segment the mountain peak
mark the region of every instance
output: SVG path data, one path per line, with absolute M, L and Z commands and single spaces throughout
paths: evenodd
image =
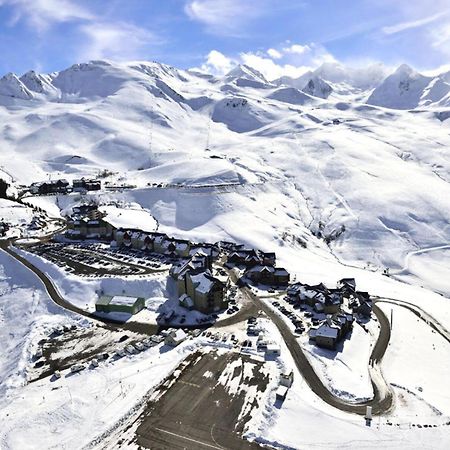
M 33 95 L 17 76 L 15 73 L 10 72 L 3 76 L 0 80 L 0 95 L 16 98 L 27 100 L 33 98 Z
M 416 72 L 415 71 L 415 70 L 410 67 L 410 66 L 406 64 L 402 64 L 396 69 L 395 74 L 398 74 L 405 75 L 409 76 Z
M 243 78 L 261 82 L 264 83 L 268 83 L 268 82 L 264 75 L 257 70 L 247 65 L 243 64 L 239 64 L 229 71 L 225 76 L 226 80 L 230 80 L 239 78 Z

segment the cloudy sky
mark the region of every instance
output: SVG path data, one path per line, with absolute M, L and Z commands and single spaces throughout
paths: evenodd
M 198 67 L 213 73 L 223 73 L 237 63 L 246 63 L 260 70 L 270 79 L 285 75 L 299 75 L 307 69 L 329 61 L 337 61 L 356 67 L 379 61 L 391 66 L 407 63 L 421 70 L 430 70 L 450 64 L 450 0 L 0 0 L 0 74 L 12 71 L 20 74 L 30 69 L 48 72 L 65 68 L 74 63 L 96 59 L 125 60 L 155 60 L 183 68 Z

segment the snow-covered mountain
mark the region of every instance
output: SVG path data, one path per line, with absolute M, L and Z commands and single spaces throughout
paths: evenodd
M 294 235 L 319 252 L 332 253 L 351 264 L 402 269 L 407 254 L 419 248 L 438 246 L 450 240 L 450 212 L 448 208 L 450 162 L 448 155 L 450 118 L 448 74 L 427 78 L 404 65 L 371 90 L 377 76 L 361 75 L 356 86 L 349 86 L 356 75 L 347 76 L 342 66 L 326 65 L 298 80 L 285 79 L 272 83 L 257 71 L 247 66 L 239 66 L 223 77 L 215 77 L 197 72 L 182 70 L 154 62 L 109 63 L 103 60 L 74 65 L 63 71 L 46 75 L 29 72 L 21 77 L 9 74 L 0 80 L 0 145 L 0 166 L 18 183 L 27 184 L 52 177 L 74 178 L 109 171 L 105 180 L 113 184 L 127 181 L 139 188 L 130 199 L 153 209 L 162 225 L 197 239 L 210 239 L 213 234 L 259 244 L 269 238 L 281 244 Z M 144 193 L 150 183 L 160 183 L 233 186 L 234 195 L 210 199 L 200 206 L 193 197 L 185 204 L 168 191 L 159 200 Z M 192 217 L 192 209 L 201 208 L 210 212 Z M 242 223 L 242 217 L 247 217 L 246 226 L 236 228 L 231 223 Z M 328 243 L 315 235 L 329 236 Z M 364 78 L 367 91 L 362 90 Z
M 195 241 L 232 240 L 276 254 L 277 266 L 287 268 L 292 280 L 334 287 L 341 277 L 355 277 L 358 289 L 388 300 L 376 304 L 395 321 L 388 349 L 382 362 L 383 376 L 399 401 L 370 428 L 362 418 L 334 410 L 315 396 L 299 373 L 282 408 L 273 407 L 274 392 L 278 385 L 278 370 L 296 367 L 279 334 L 269 336 L 283 345 L 279 362 L 267 361 L 277 374 L 267 396 L 258 397 L 259 410 L 249 436 L 278 447 L 371 447 L 387 441 L 392 448 L 404 448 L 426 440 L 432 448 L 447 448 L 449 391 L 440 382 L 448 371 L 448 344 L 434 319 L 450 330 L 450 205 L 450 134 L 449 73 L 427 78 L 404 65 L 386 78 L 380 68 L 356 71 L 330 63 L 297 79 L 269 80 L 249 66 L 238 66 L 222 78 L 152 62 L 113 63 L 93 60 L 50 74 L 28 72 L 20 77 L 11 73 L 0 79 L 0 177 L 18 190 L 34 181 L 97 176 L 102 180 L 103 190 L 84 194 L 29 196 L 26 200 L 57 218 L 84 200 L 119 205 L 120 214 L 143 208 L 157 220 L 160 232 Z M 39 343 L 53 334 L 56 327 L 77 325 L 76 337 L 84 326 L 102 348 L 106 338 L 100 327 L 87 328 L 89 322 L 54 305 L 36 276 L 8 255 L 0 251 L 0 334 L 4 351 L 0 352 L 0 417 L 4 426 L 0 435 L 1 449 L 30 448 L 30 435 L 36 448 L 114 448 L 113 426 L 129 427 L 132 414 L 152 392 L 146 379 L 158 384 L 198 347 L 192 339 L 170 351 L 160 351 L 160 347 L 121 359 L 113 357 L 77 375 L 64 374 L 58 382 L 47 378 L 25 385 L 28 367 L 34 364 Z M 167 272 L 142 277 L 79 277 L 33 256 L 70 301 L 94 301 L 105 286 L 131 286 L 147 299 L 148 313 L 158 312 L 166 297 Z M 330 383 L 333 394 L 355 399 L 338 385 L 350 386 L 355 379 L 371 392 L 368 362 L 379 329 L 355 321 L 352 335 L 357 347 L 342 346 L 334 359 L 326 353 L 310 353 L 319 374 Z M 33 210 L 5 200 L 0 206 L 0 219 L 16 225 L 32 221 Z M 309 433 L 285 433 L 300 422 L 307 431 L 319 422 L 335 424 L 325 436 L 301 442 L 289 439 Z M 54 340 L 70 343 L 60 354 L 78 356 L 78 348 L 63 336 Z M 397 302 L 422 308 L 403 311 Z M 300 345 L 309 345 L 306 333 L 298 338 Z M 420 354 L 423 370 L 413 370 Z M 378 363 L 371 366 L 370 373 L 378 374 Z M 119 336 L 113 336 L 113 345 L 116 350 Z M 247 338 L 240 324 L 236 330 Z M 200 341 L 204 349 L 212 341 Z M 110 443 L 102 441 L 103 436 L 111 437 Z M 389 267 L 389 277 L 382 274 Z
M 29 89 L 28 89 L 16 75 L 12 73 L 8 73 L 0 79 L 0 95 L 13 98 L 24 99 L 24 100 L 33 98 L 33 96 Z
M 292 87 L 300 90 L 308 94 L 319 98 L 326 99 L 332 93 L 333 89 L 328 83 L 314 73 L 309 71 L 297 78 L 293 78 L 286 76 L 280 78 L 274 81 L 274 85 L 275 84 L 279 86 L 284 85 Z

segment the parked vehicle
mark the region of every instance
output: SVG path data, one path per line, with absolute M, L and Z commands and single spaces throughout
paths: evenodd
M 85 364 L 81 363 L 80 364 L 76 364 L 71 367 L 71 373 L 76 373 L 86 369 L 86 368 Z
M 134 344 L 134 346 L 138 351 L 142 351 L 146 349 L 145 348 L 143 344 L 139 342 L 138 342 Z

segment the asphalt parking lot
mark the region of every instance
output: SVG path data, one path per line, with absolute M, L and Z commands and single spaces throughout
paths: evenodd
M 161 450 L 194 449 L 226 449 L 241 450 L 262 449 L 258 444 L 245 441 L 241 437 L 245 425 L 250 418 L 252 407 L 246 409 L 246 415 L 239 417 L 246 401 L 246 387 L 257 386 L 257 392 L 264 392 L 269 381 L 267 375 L 262 374 L 261 369 L 263 362 L 254 360 L 250 356 L 231 353 L 220 355 L 213 353 L 202 354 L 197 353 L 190 356 L 187 366 L 176 381 L 167 388 L 163 388 L 158 399 L 149 404 L 140 421 L 136 434 L 136 443 L 142 447 Z M 239 386 L 243 388 L 234 395 L 228 394 L 229 386 L 218 381 L 229 364 L 233 364 L 233 379 L 239 378 Z M 244 377 L 244 366 L 252 368 L 252 376 Z M 251 406 L 257 406 L 257 400 L 253 398 Z
M 26 248 L 27 250 L 44 258 L 63 268 L 69 273 L 73 273 L 82 276 L 103 276 L 108 275 L 129 276 L 144 275 L 167 271 L 168 267 L 158 260 L 153 257 L 145 255 L 140 257 L 139 259 L 135 256 L 107 250 L 96 246 L 91 246 L 71 244 L 45 243 Z

